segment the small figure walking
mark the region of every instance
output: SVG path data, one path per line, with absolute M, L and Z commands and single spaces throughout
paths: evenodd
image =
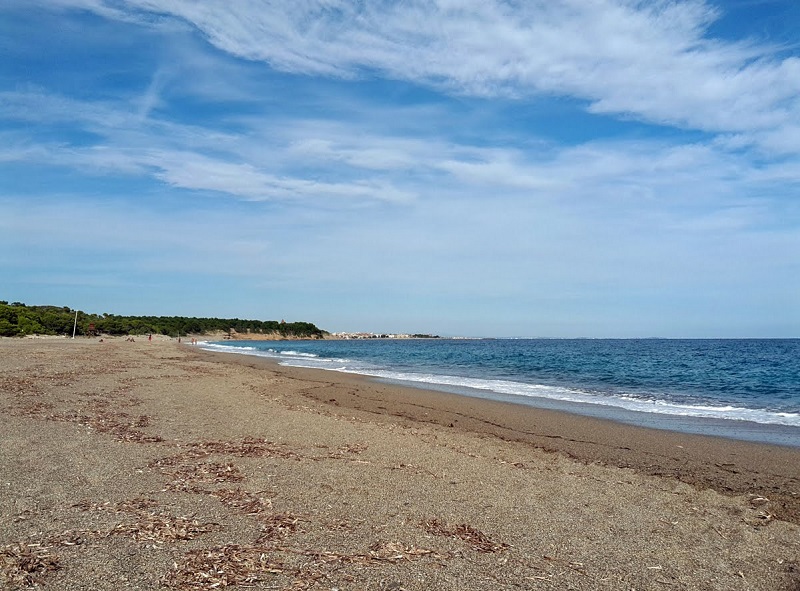
M 152 334 L 149 334 L 148 337 L 148 341 L 152 341 Z

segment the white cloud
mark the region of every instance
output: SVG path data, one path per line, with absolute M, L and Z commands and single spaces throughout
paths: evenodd
M 359 168 L 380 171 L 394 171 L 411 169 L 419 165 L 421 153 L 433 153 L 434 146 L 419 140 L 411 140 L 400 138 L 372 137 L 361 137 L 354 141 L 343 134 L 337 138 L 323 137 L 319 130 L 313 131 L 306 129 L 311 135 L 292 141 L 288 147 L 289 154 L 298 159 L 307 159 L 312 162 L 339 163 Z M 291 135 L 297 135 L 299 130 L 295 130 Z
M 134 109 L 127 110 L 121 102 L 114 103 L 97 100 L 83 101 L 61 96 L 40 88 L 30 87 L 26 89 L 0 92 L 0 111 L 5 119 L 28 122 L 44 125 L 67 122 L 84 125 L 90 128 L 107 129 L 130 127 L 138 122 Z
M 259 170 L 249 163 L 236 163 L 210 158 L 193 153 L 163 152 L 148 155 L 147 160 L 152 167 L 158 169 L 157 176 L 171 185 L 182 188 L 217 191 L 257 201 L 276 200 L 319 200 L 332 199 L 354 201 L 365 199 L 392 202 L 401 202 L 411 200 L 414 196 L 388 184 L 370 180 L 338 183 L 298 178 L 283 178 Z
M 621 0 L 540 0 L 512 4 L 501 0 L 377 2 L 363 4 L 346 1 L 276 3 L 258 0 L 196 2 L 184 0 L 128 0 L 126 15 L 171 15 L 195 26 L 213 45 L 237 57 L 266 62 L 284 71 L 356 78 L 373 69 L 387 76 L 479 96 L 564 95 L 586 100 L 592 112 L 628 116 L 651 122 L 716 132 L 764 133 L 763 148 L 783 152 L 797 151 L 800 145 L 797 134 L 782 133 L 780 128 L 800 119 L 800 58 L 778 56 L 777 48 L 744 41 L 731 42 L 706 37 L 708 28 L 720 14 L 703 0 L 632 2 Z M 113 18 L 123 9 L 94 0 L 71 0 L 75 4 Z
M 499 153 L 494 151 L 478 155 L 479 159 L 454 159 L 446 160 L 436 163 L 437 167 L 451 174 L 455 179 L 471 185 L 482 186 L 486 189 L 493 190 L 513 188 L 519 190 L 562 192 L 567 186 L 572 185 L 574 181 L 556 177 L 552 175 L 547 164 L 537 166 L 519 161 L 519 155 L 511 152 Z
M 171 186 L 191 190 L 212 191 L 251 201 L 313 202 L 330 207 L 344 207 L 371 202 L 412 203 L 415 199 L 460 200 L 501 194 L 511 199 L 531 200 L 556 197 L 582 206 L 650 200 L 680 207 L 690 203 L 715 203 L 735 195 L 744 199 L 783 180 L 796 180 L 800 163 L 796 158 L 753 164 L 747 155 L 733 152 L 722 142 L 677 144 L 656 140 L 588 142 L 571 147 L 537 142 L 535 151 L 511 147 L 478 146 L 454 142 L 443 137 L 393 135 L 364 122 L 294 119 L 284 118 L 264 125 L 258 118 L 238 120 L 241 132 L 221 132 L 207 126 L 172 123 L 152 116 L 144 120 L 136 114 L 137 105 L 127 99 L 114 102 L 80 101 L 38 91 L 1 93 L 0 101 L 12 119 L 34 122 L 42 126 L 70 124 L 99 138 L 89 145 L 73 145 L 6 131 L 0 160 L 67 166 L 92 175 L 119 173 L 155 178 Z

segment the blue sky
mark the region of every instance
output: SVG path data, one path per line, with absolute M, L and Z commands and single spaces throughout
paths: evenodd
M 120 314 L 187 315 L 311 321 L 329 331 L 422 332 L 468 336 L 724 337 L 799 337 L 800 323 L 800 2 L 780 1 L 493 0 L 364 2 L 133 0 L 6 0 L 0 11 L 0 299 Z

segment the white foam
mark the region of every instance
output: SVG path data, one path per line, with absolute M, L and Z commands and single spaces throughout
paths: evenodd
M 324 369 L 333 369 L 326 366 L 331 362 L 347 363 L 349 360 L 338 360 L 330 359 L 322 360 L 315 354 L 296 351 L 278 351 L 272 348 L 266 349 L 250 346 L 230 345 L 225 343 L 199 342 L 202 348 L 213 351 L 256 356 L 269 358 L 278 360 L 283 365 L 290 365 L 300 367 L 310 367 Z M 314 362 L 318 359 L 318 363 Z
M 280 351 L 280 355 L 297 357 L 316 358 L 318 357 L 318 355 L 310 353 L 301 352 L 293 351 Z M 270 349 L 271 352 L 275 350 Z
M 390 380 L 484 391 L 524 398 L 541 398 L 571 403 L 599 405 L 624 409 L 629 411 L 701 418 L 744 421 L 800 427 L 800 413 L 775 412 L 764 409 L 753 409 L 728 405 L 722 406 L 681 404 L 661 399 L 648 400 L 631 396 L 622 396 L 588 392 L 562 387 L 498 380 L 492 380 L 433 374 L 422 374 L 363 368 L 359 369 L 335 367 L 331 366 L 327 369 L 371 376 Z

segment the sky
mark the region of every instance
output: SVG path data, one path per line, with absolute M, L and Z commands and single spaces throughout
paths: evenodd
M 779 0 L 358 0 L 4 0 L 0 5 L 0 299 L 122 315 L 183 315 L 312 322 L 327 331 L 422 332 L 447 336 L 598 337 L 800 337 L 800 2 Z

